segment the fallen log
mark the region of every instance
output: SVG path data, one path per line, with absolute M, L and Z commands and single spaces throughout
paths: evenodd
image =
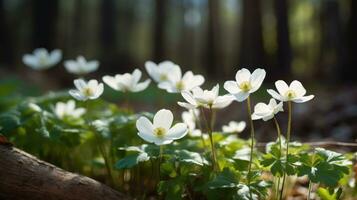
M 90 178 L 66 171 L 48 163 L 40 160 L 29 154 L 10 145 L 5 145 L 0 143 L 0 199 L 9 200 L 25 199 L 30 200 L 50 200 L 54 199 L 59 200 L 100 200 L 130 199 L 129 197 L 101 183 Z

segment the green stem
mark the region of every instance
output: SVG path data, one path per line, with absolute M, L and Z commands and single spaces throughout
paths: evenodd
M 163 150 L 164 146 L 162 145 L 160 145 L 160 149 L 159 160 L 158 170 L 159 174 L 159 181 L 161 181 L 161 166 L 163 155 Z
M 286 148 L 286 156 L 285 167 L 285 171 L 286 171 L 288 164 L 289 147 L 290 138 L 291 130 L 292 113 L 292 105 L 291 101 L 288 101 L 288 124 L 287 131 Z M 283 198 L 283 194 L 285 183 L 286 176 L 286 172 L 284 172 L 284 174 L 283 179 L 281 192 L 280 196 L 280 200 Z
M 254 137 L 255 133 L 253 121 L 251 117 L 252 114 L 251 109 L 251 105 L 250 96 L 248 96 L 247 101 L 247 108 L 249 117 L 250 125 L 251 143 L 250 155 L 250 159 L 248 167 L 248 171 L 247 178 L 249 190 L 250 195 L 250 199 L 252 199 L 252 192 L 250 188 L 250 181 L 251 183 L 250 177 L 252 166 L 253 159 L 254 147 Z
M 311 199 L 311 195 L 310 197 L 312 189 L 312 183 L 310 179 L 309 183 L 308 192 L 307 200 L 310 200 Z
M 281 130 L 278 122 L 275 116 L 274 117 L 274 122 L 277 130 L 278 136 L 279 147 L 280 155 L 282 155 L 282 149 Z M 276 199 L 279 199 L 280 183 L 280 178 L 279 176 L 277 182 L 276 195 Z
M 211 107 L 209 107 L 209 117 L 208 121 L 205 115 L 204 111 L 202 108 L 202 112 L 205 122 L 206 122 L 206 126 L 210 141 L 211 147 L 212 163 L 213 171 L 217 171 L 219 168 L 217 164 L 216 152 L 213 140 L 213 124 L 214 126 L 213 119 L 213 115 L 214 115 L 213 111 Z

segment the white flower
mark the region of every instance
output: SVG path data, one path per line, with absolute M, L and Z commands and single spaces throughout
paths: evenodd
M 246 127 L 246 122 L 244 121 L 237 122 L 235 121 L 230 121 L 228 125 L 226 125 L 222 126 L 222 131 L 225 133 L 241 133 Z
M 141 117 L 136 121 L 136 126 L 138 130 L 138 135 L 147 142 L 154 143 L 157 145 L 162 145 L 169 144 L 175 140 L 179 139 L 183 137 L 187 134 L 188 130 L 186 123 L 179 123 L 175 124 L 171 129 L 171 127 L 173 120 L 173 113 L 169 110 L 163 109 L 158 111 L 155 115 L 152 124 L 149 119 L 145 117 Z
M 62 58 L 62 54 L 61 50 L 57 49 L 56 49 L 49 53 L 46 49 L 42 48 L 38 48 L 33 51 L 33 54 L 25 54 L 22 59 L 24 64 L 36 70 L 42 70 L 47 69 L 55 65 L 60 62 L 61 58 Z
M 235 97 L 237 101 L 241 102 L 248 98 L 249 94 L 253 93 L 258 90 L 262 83 L 266 75 L 266 73 L 264 69 L 260 69 L 260 68 L 257 69 L 251 74 L 249 70 L 243 68 L 237 72 L 236 75 L 236 80 L 234 81 L 226 81 L 224 84 L 224 88 L 231 94 Z
M 275 85 L 279 93 L 271 89 L 268 89 L 267 92 L 274 98 L 280 101 L 292 101 L 296 103 L 301 103 L 306 102 L 314 98 L 314 95 L 304 96 L 306 93 L 306 91 L 302 84 L 299 81 L 295 80 L 291 82 L 290 86 L 286 85 L 288 84 L 282 80 L 275 81 Z
M 178 102 L 179 105 L 186 108 L 191 109 L 196 108 L 200 106 L 203 106 L 207 108 L 220 109 L 228 106 L 233 101 L 233 97 L 231 95 L 227 95 L 219 96 L 219 83 L 210 90 L 203 90 L 199 87 L 193 88 L 191 93 L 190 91 L 185 91 L 181 92 L 181 93 L 183 97 L 188 103 L 184 102 Z
M 284 111 L 283 110 L 283 102 L 280 102 L 278 105 L 275 99 L 271 98 L 268 105 L 264 103 L 260 103 L 256 104 L 254 108 L 254 112 L 252 115 L 252 120 L 257 120 L 262 119 L 265 121 L 267 121 L 273 118 L 276 113 Z
M 70 73 L 78 75 L 83 75 L 97 70 L 99 65 L 99 62 L 96 60 L 90 61 L 86 61 L 86 59 L 82 56 L 78 56 L 76 60 L 68 60 L 64 62 L 64 65 L 67 71 Z
M 132 74 L 128 73 L 122 74 L 118 74 L 114 76 L 104 76 L 103 79 L 104 82 L 113 89 L 117 91 L 128 92 L 126 91 L 135 92 L 139 92 L 147 88 L 151 81 L 152 80 L 148 79 L 146 81 L 139 83 L 139 81 L 142 75 L 141 71 L 139 69 L 135 69 Z
M 202 132 L 200 131 L 202 130 L 196 129 L 196 125 L 197 119 L 198 118 L 200 113 L 198 109 L 191 109 L 188 111 L 183 111 L 181 117 L 182 117 L 182 121 L 186 124 L 187 124 L 189 132 L 189 135 L 193 137 L 197 137 L 201 136 Z
M 29 107 L 31 111 L 36 112 L 41 112 L 42 111 L 41 107 L 34 103 L 29 103 L 28 106 Z
M 98 81 L 93 79 L 87 82 L 86 82 L 82 79 L 77 79 L 73 81 L 76 88 L 76 90 L 71 90 L 70 89 L 69 94 L 76 99 L 81 101 L 85 101 L 89 99 L 96 99 L 103 93 L 104 89 L 103 83 L 98 83 Z
M 63 119 L 68 117 L 73 118 L 78 118 L 82 116 L 86 111 L 84 108 L 76 108 L 76 105 L 74 100 L 70 100 L 65 103 L 66 102 L 57 102 L 54 110 L 55 114 L 59 119 Z
M 156 64 L 155 63 L 151 61 L 147 61 L 145 64 L 145 67 L 148 73 L 153 80 L 158 83 L 166 81 L 168 81 L 169 77 L 169 74 L 177 74 L 181 73 L 181 70 L 179 66 L 170 61 L 164 61 L 160 63 Z
M 160 89 L 163 89 L 170 93 L 177 93 L 183 91 L 190 90 L 203 84 L 205 80 L 203 76 L 201 75 L 194 75 L 192 71 L 188 71 L 182 76 L 180 67 L 179 70 L 175 70 L 171 71 L 168 77 L 168 81 L 164 81 L 159 83 L 158 86 Z

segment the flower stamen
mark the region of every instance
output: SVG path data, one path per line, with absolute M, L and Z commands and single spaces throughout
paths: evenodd
M 239 86 L 239 87 L 242 91 L 247 92 L 252 88 L 250 82 L 249 81 L 246 81 L 242 82 Z
M 160 138 L 163 138 L 166 134 L 166 129 L 161 127 L 158 127 L 154 129 L 154 135 Z

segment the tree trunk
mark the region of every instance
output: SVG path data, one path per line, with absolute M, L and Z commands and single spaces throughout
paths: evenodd
M 33 24 L 34 29 L 33 32 L 33 36 L 34 48 L 37 48 L 42 47 L 51 49 L 55 47 L 54 40 L 56 32 L 56 24 L 58 13 L 58 0 L 35 0 L 33 5 L 34 7 L 33 11 L 34 15 Z
M 243 15 L 241 44 L 239 62 L 241 67 L 245 67 L 253 69 L 257 67 L 264 66 L 265 62 L 264 61 L 264 51 L 262 29 L 262 23 L 261 4 L 261 0 L 243 0 Z
M 14 50 L 12 42 L 12 37 L 11 32 L 13 32 L 8 25 L 8 23 L 6 19 L 6 13 L 4 7 L 4 0 L 0 0 L 0 31 L 1 35 L 0 40 L 0 60 L 4 63 L 8 65 L 4 65 L 11 68 L 14 66 L 9 66 L 14 63 Z
M 82 199 L 91 200 L 101 200 L 128 199 L 130 198 L 114 190 L 107 186 L 87 177 L 65 171 L 55 166 L 40 160 L 16 148 L 6 145 L 0 143 L 0 199 L 14 200 L 18 199 L 37 200 L 49 200 L 53 199 L 60 200 L 78 200 Z
M 206 55 L 204 58 L 206 70 L 208 74 L 208 76 L 215 78 L 219 78 L 219 76 L 223 74 L 222 73 L 218 73 L 218 68 L 220 67 L 218 63 L 219 56 L 218 53 L 220 52 L 219 45 L 219 36 L 218 34 L 220 29 L 219 26 L 219 4 L 218 0 L 209 0 L 208 3 L 208 23 L 207 38 Z
M 347 37 L 348 58 L 348 62 L 346 66 L 345 64 L 344 66 L 340 72 L 341 81 L 342 80 L 347 81 L 356 82 L 357 64 L 357 58 L 356 54 L 357 50 L 357 36 L 356 38 L 357 32 L 357 1 L 355 0 L 350 0 L 350 16 L 348 24 Z
M 274 4 L 275 8 L 275 13 L 277 21 L 277 54 L 276 58 L 277 70 L 274 71 L 278 73 L 279 74 L 275 74 L 279 77 L 285 77 L 290 75 L 291 71 L 291 64 L 292 56 L 289 33 L 288 20 L 288 18 L 287 10 L 288 10 L 287 0 L 275 0 Z
M 165 25 L 166 13 L 165 14 L 167 0 L 156 0 L 155 15 L 153 33 L 153 41 L 154 45 L 153 52 L 153 59 L 155 62 L 159 62 L 163 61 L 164 58 L 165 60 L 165 38 L 164 29 Z

